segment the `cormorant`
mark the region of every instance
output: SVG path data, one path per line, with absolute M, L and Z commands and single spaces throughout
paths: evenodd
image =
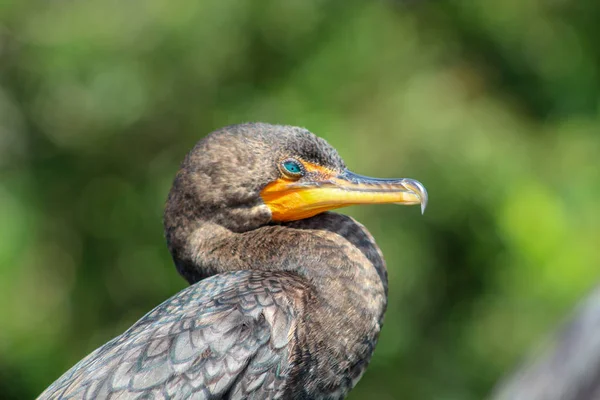
M 334 147 L 303 128 L 256 123 L 233 125 L 214 132 L 198 142 L 182 163 L 169 194 L 164 213 L 164 226 L 168 247 L 178 271 L 191 285 L 140 318 L 133 326 L 80 361 L 42 393 L 40 399 L 222 399 L 342 399 L 362 376 L 376 345 L 387 303 L 387 274 L 383 257 L 371 234 L 353 218 L 326 211 L 349 205 L 373 203 L 420 204 L 424 211 L 428 196 L 422 184 L 412 179 L 374 179 L 349 172 Z

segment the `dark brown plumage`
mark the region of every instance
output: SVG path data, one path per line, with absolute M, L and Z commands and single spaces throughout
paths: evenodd
M 350 217 L 321 211 L 349 204 L 384 202 L 426 203 L 426 193 L 418 182 L 410 180 L 375 180 L 350 174 L 336 151 L 323 140 L 300 128 L 262 124 L 246 124 L 228 127 L 211 134 L 199 142 L 182 163 L 168 198 L 164 219 L 167 242 L 178 271 L 191 285 L 149 313 L 127 331 L 89 355 L 50 386 L 39 398 L 190 398 L 199 399 L 234 398 L 335 399 L 344 397 L 363 374 L 373 352 L 380 330 L 387 301 L 387 273 L 381 252 L 366 229 Z

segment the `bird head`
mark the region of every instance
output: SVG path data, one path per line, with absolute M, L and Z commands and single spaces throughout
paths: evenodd
M 280 223 L 308 218 L 326 211 L 350 205 L 391 203 L 408 205 L 417 204 L 424 210 L 427 203 L 427 193 L 422 184 L 415 180 L 406 178 L 394 179 L 381 179 L 358 175 L 348 170 L 336 150 L 324 140 L 303 128 L 257 123 L 229 126 L 214 132 L 198 142 L 182 163 L 169 196 L 165 216 L 165 223 L 182 213 L 189 218 L 210 220 L 235 231 L 245 231 L 273 222 Z

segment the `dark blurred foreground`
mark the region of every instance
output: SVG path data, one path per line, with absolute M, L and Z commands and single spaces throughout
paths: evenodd
M 495 399 L 500 400 L 591 400 L 600 398 L 600 288 L 597 288 L 577 309 L 573 317 L 552 339 L 543 352 L 519 369 L 508 379 L 497 386 L 495 392 Z
M 491 2 L 487 1 L 353 2 L 291 0 L 284 2 L 168 0 L 9 1 L 0 3 L 0 392 L 6 398 L 33 398 L 77 360 L 125 329 L 147 311 L 185 286 L 173 267 L 162 237 L 161 208 L 179 162 L 197 139 L 220 126 L 249 120 L 304 126 L 331 141 L 355 172 L 380 176 L 407 176 L 426 183 L 431 201 L 423 218 L 416 208 L 366 207 L 347 210 L 373 232 L 389 263 L 390 305 L 374 361 L 351 398 L 479 399 L 489 394 L 495 383 L 518 365 L 564 318 L 570 309 L 600 280 L 600 167 L 600 46 L 600 3 L 594 1 Z

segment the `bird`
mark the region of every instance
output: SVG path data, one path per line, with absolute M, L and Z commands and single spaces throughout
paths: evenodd
M 303 128 L 263 123 L 244 123 L 221 128 L 199 140 L 182 162 L 168 194 L 163 219 L 167 244 L 178 273 L 191 284 L 136 321 L 128 330 L 92 352 L 49 386 L 38 399 L 343 399 L 358 382 L 370 361 L 378 339 L 387 303 L 388 288 L 387 271 L 382 253 L 367 229 L 351 217 L 330 211 L 348 205 L 393 203 L 420 206 L 423 213 L 428 201 L 427 191 L 419 181 L 410 178 L 384 179 L 361 176 L 350 171 L 336 150 L 323 139 Z

